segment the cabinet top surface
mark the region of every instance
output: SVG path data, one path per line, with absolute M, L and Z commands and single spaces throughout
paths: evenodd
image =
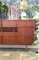
M 0 19 L 0 21 L 1 21 L 36 21 L 32 19 L 30 20 L 31 19 L 23 20 L 9 20 L 5 19 L 5 20 L 4 19 Z

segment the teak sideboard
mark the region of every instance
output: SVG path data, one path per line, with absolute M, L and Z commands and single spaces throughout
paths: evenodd
M 0 44 L 3 45 L 30 45 L 34 42 L 35 38 L 34 36 L 35 26 L 35 21 L 33 20 L 0 20 Z

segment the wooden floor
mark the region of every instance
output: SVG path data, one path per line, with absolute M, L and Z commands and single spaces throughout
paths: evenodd
M 0 60 L 38 60 L 38 53 L 32 52 L 30 49 L 28 52 L 23 50 L 24 51 L 18 51 L 20 50 L 16 51 L 12 50 L 13 51 L 5 50 L 0 50 Z

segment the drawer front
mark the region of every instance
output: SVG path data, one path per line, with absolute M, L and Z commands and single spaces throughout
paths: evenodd
M 31 20 L 30 21 L 28 20 L 24 21 L 26 20 L 22 21 L 17 21 L 17 25 L 18 27 L 29 26 L 34 26 L 35 28 L 35 21 Z
M 16 25 L 16 21 L 10 20 L 2 20 L 2 27 L 16 27 L 17 23 Z

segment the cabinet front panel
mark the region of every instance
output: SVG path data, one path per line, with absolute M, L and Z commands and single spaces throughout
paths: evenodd
M 7 21 L 3 20 L 2 23 L 2 27 L 16 27 L 17 23 L 16 25 L 16 21 L 10 20 L 5 20 Z

